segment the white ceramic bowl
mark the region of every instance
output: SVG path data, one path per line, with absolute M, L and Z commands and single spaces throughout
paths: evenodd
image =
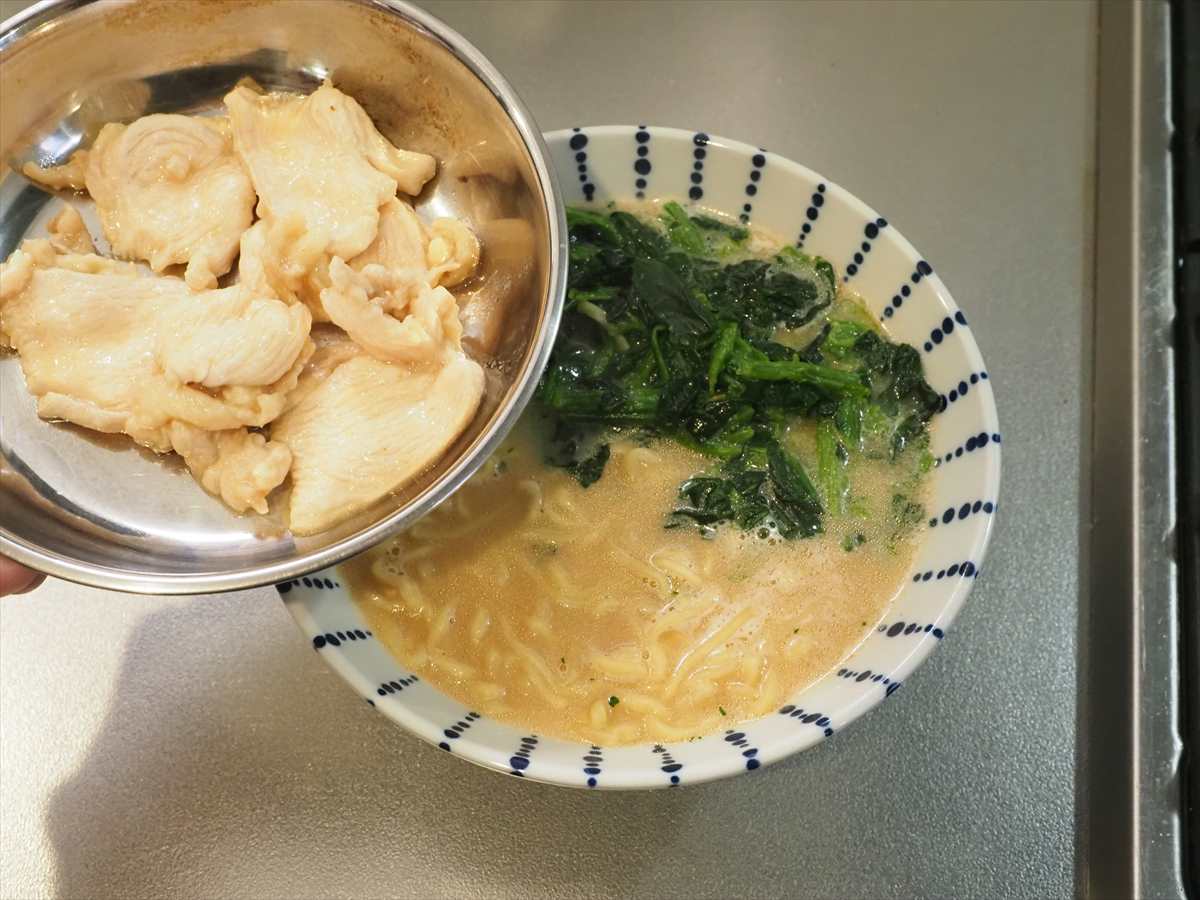
M 928 382 L 942 394 L 941 410 L 932 420 L 932 449 L 939 462 L 930 475 L 929 522 L 902 591 L 877 627 L 839 665 L 769 715 L 695 741 L 609 748 L 542 737 L 495 722 L 449 698 L 403 668 L 371 634 L 334 569 L 278 586 L 290 611 L 322 657 L 378 710 L 422 738 L 468 760 L 517 776 L 574 787 L 645 788 L 690 784 L 754 770 L 829 738 L 894 692 L 941 640 L 980 572 L 995 513 L 1000 476 L 1000 437 L 990 378 L 963 314 L 930 266 L 890 223 L 847 191 L 802 166 L 755 147 L 701 133 L 651 127 L 605 126 L 552 133 L 546 137 L 569 205 L 636 197 L 689 200 L 794 238 L 806 251 L 830 258 L 847 284 L 862 295 L 893 336 L 921 349 Z

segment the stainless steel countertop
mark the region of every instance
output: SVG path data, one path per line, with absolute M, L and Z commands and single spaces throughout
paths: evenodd
M 1083 378 L 1092 305 L 1096 11 L 1091 3 L 429 3 L 425 4 L 488 54 L 530 106 L 542 128 L 633 121 L 695 128 L 754 142 L 813 167 L 873 203 L 927 255 L 967 312 L 994 379 L 1006 447 L 1004 507 L 983 577 L 943 646 L 894 698 L 843 734 L 783 764 L 726 782 L 653 794 L 587 794 L 502 778 L 430 749 L 371 711 L 310 651 L 271 590 L 181 600 L 124 596 L 58 583 L 0 602 L 0 896 L 409 896 L 413 897 L 1064 896 L 1075 891 L 1075 751 Z M 4 16 L 25 4 L 0 0 Z

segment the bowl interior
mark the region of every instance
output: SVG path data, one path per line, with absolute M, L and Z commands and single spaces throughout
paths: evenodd
M 39 420 L 15 357 L 0 357 L 0 504 L 6 511 L 0 530 L 3 551 L 54 575 L 101 586 L 161 593 L 193 593 L 270 583 L 335 562 L 422 515 L 476 469 L 518 415 L 545 362 L 561 305 L 563 231 L 554 175 L 540 137 L 522 106 L 489 64 L 461 38 L 414 7 L 375 0 L 329 3 L 312 0 L 121 0 L 105 3 L 66 0 L 28 18 L 16 17 L 0 35 L 0 158 L 5 166 L 62 163 L 76 147 L 88 145 L 103 124 L 158 112 L 218 112 L 224 93 L 246 76 L 267 88 L 309 92 L 327 78 L 361 102 L 384 134 L 400 146 L 433 154 L 440 162 L 439 175 L 416 200 L 422 217 L 454 216 L 468 221 L 496 251 L 483 258 L 486 285 L 507 308 L 506 328 L 470 347 L 488 374 L 484 401 L 474 421 L 438 465 L 404 489 L 327 532 L 297 539 L 274 517 L 236 516 L 198 487 L 180 466 L 138 449 L 125 437 L 109 437 Z M 0 258 L 6 257 L 24 237 L 40 235 L 60 202 L 11 172 L 0 183 Z M 88 219 L 87 201 L 76 201 Z
M 762 149 L 704 134 L 657 128 L 610 126 L 552 133 L 547 139 L 569 204 L 602 204 L 611 199 L 646 198 L 689 200 L 758 224 L 832 260 L 848 286 L 861 293 L 895 338 L 921 349 L 928 381 L 942 394 L 941 410 L 933 419 L 931 449 L 938 457 L 931 478 L 928 526 L 899 596 L 863 642 L 834 670 L 798 693 L 773 714 L 694 741 L 606 748 L 522 733 L 460 705 L 402 668 L 369 632 L 334 569 L 278 586 L 288 607 L 315 647 L 371 704 L 424 739 L 475 762 L 522 777 L 577 787 L 644 788 L 693 783 L 756 769 L 829 737 L 898 689 L 911 671 L 941 640 L 980 571 L 999 491 L 1000 437 L 990 378 L 971 335 L 968 322 L 932 269 L 885 218 L 827 179 Z

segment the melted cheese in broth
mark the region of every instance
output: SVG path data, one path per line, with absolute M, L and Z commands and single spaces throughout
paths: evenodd
M 769 712 L 840 662 L 882 617 L 912 557 L 915 538 L 894 535 L 888 508 L 905 464 L 863 460 L 850 471 L 858 513 L 812 539 L 785 541 L 721 526 L 710 540 L 690 528 L 663 528 L 681 481 L 710 467 L 709 461 L 668 441 L 616 440 L 604 477 L 585 490 L 566 472 L 543 464 L 534 418 L 527 414 L 508 443 L 451 499 L 400 537 L 343 566 L 357 601 L 375 633 L 404 665 L 473 709 L 539 734 L 606 744 L 687 739 Z M 798 450 L 812 443 L 811 426 L 801 423 L 790 436 Z M 847 552 L 842 540 L 861 533 L 867 543 Z

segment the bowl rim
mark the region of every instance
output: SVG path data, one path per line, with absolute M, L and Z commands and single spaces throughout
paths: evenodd
M 294 555 L 275 563 L 206 574 L 149 572 L 84 562 L 47 550 L 13 534 L 0 523 L 0 553 L 50 576 L 89 586 L 133 593 L 167 595 L 194 595 L 266 586 L 332 566 L 384 540 L 421 518 L 454 493 L 486 460 L 508 434 L 533 395 L 551 353 L 561 317 L 566 291 L 567 232 L 563 194 L 545 139 L 524 102 L 491 62 L 471 43 L 439 19 L 405 0 L 348 0 L 353 4 L 397 17 L 451 53 L 488 89 L 512 122 L 531 160 L 549 232 L 548 302 L 536 332 L 532 355 L 494 414 L 494 426 L 415 499 L 358 532 L 319 550 Z M 0 23 L 0 52 L 10 53 L 23 39 L 65 15 L 108 0 L 43 0 Z
M 436 721 L 410 707 L 398 704 L 374 704 L 376 687 L 342 648 L 325 646 L 321 651 L 324 661 L 378 711 L 413 735 L 437 747 L 442 729 Z M 656 138 L 691 143 L 697 133 L 706 136 L 708 145 L 730 149 L 749 158 L 764 151 L 758 147 L 712 134 L 670 127 L 639 125 L 607 125 L 555 130 L 544 135 L 548 146 L 564 144 L 581 131 L 589 137 L 624 137 L 642 129 Z M 827 193 L 850 205 L 868 221 L 878 218 L 877 212 L 839 184 L 790 159 L 771 152 L 771 164 L 810 182 L 826 184 Z M 737 754 L 709 754 L 688 764 L 687 786 L 707 782 L 749 771 Z M 506 774 L 511 773 L 507 752 L 473 739 L 468 731 L 455 742 L 455 755 L 474 764 Z M 632 790 L 670 787 L 664 778 L 648 765 L 644 768 L 608 768 L 601 790 Z M 797 729 L 794 733 L 773 739 L 760 753 L 763 767 L 787 759 L 821 741 L 818 730 Z M 525 780 L 572 788 L 590 787 L 579 780 L 578 766 L 542 759 L 538 767 L 521 773 Z M 941 638 L 927 632 L 917 638 L 910 650 L 884 673 L 896 683 L 904 681 L 931 653 Z M 974 579 L 958 579 L 931 619 L 943 633 L 955 619 L 972 588 Z M 891 695 L 892 691 L 860 695 L 837 710 L 838 733 Z M 303 598 L 283 595 L 292 585 L 281 586 L 281 599 L 302 632 L 311 639 L 323 634 Z M 982 567 L 995 528 L 994 515 L 977 517 L 970 540 L 969 558 Z M 1000 498 L 1001 448 L 996 445 L 979 480 L 986 497 Z M 999 432 L 999 421 L 993 393 L 981 392 L 983 414 L 989 431 Z M 890 237 L 913 261 L 923 258 L 889 218 Z M 955 311 L 959 307 L 936 273 L 928 275 L 939 301 Z M 978 346 L 970 333 L 964 333 L 966 355 L 978 371 L 986 371 Z M 776 714 L 774 710 L 758 718 L 736 723 L 733 728 L 747 728 Z M 672 746 L 672 742 L 646 742 L 614 748 Z M 455 704 L 459 702 L 426 681 L 428 687 Z M 873 634 L 869 631 L 848 655 L 852 654 Z M 817 684 L 837 670 L 839 663 L 812 684 Z M 566 741 L 584 750 L 584 742 Z M 721 735 L 718 730 L 703 739 Z M 598 204 L 609 198 L 595 198 Z

